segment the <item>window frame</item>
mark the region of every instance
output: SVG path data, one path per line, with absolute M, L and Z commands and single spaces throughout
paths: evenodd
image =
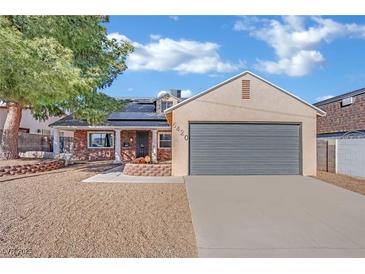
M 87 145 L 88 149 L 114 149 L 115 144 L 114 136 L 114 132 L 108 131 L 88 131 L 87 138 Z M 112 146 L 108 147 L 96 147 L 90 146 L 90 135 L 92 134 L 111 134 L 112 136 L 111 141 L 112 139 Z
M 169 100 L 161 100 L 160 105 L 161 112 L 163 112 L 167 109 L 173 106 L 173 101 Z M 163 108 L 163 103 L 168 104 L 166 103 L 171 103 L 171 106 L 167 107 L 164 109 Z
M 158 135 L 158 148 L 161 149 L 172 149 L 172 133 L 170 132 L 159 132 Z M 161 135 L 169 135 L 171 136 L 170 145 L 171 143 L 170 147 L 161 147 L 161 143 L 160 145 L 161 139 Z M 164 141 L 166 141 L 165 139 Z

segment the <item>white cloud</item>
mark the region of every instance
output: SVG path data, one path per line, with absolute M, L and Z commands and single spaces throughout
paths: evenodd
M 125 41 L 130 42 L 129 38 L 124 35 L 121 34 L 117 32 L 113 33 L 110 33 L 108 36 L 109 39 L 116 39 L 118 41 Z
M 158 92 L 157 97 L 159 97 L 170 92 L 163 90 L 162 90 Z
M 327 95 L 325 96 L 321 96 L 316 98 L 316 99 L 318 102 L 321 101 L 329 99 L 335 96 L 331 95 Z
M 317 65 L 323 63 L 324 59 L 320 52 L 316 51 L 312 51 L 302 50 L 294 55 L 287 58 L 286 57 L 282 58 L 276 62 L 272 61 L 260 61 L 256 64 L 256 68 L 260 70 L 265 71 L 271 74 L 286 74 L 290 76 L 302 76 L 307 74 L 313 70 Z
M 233 29 L 237 31 L 243 31 L 247 32 L 252 36 L 267 43 L 267 44 L 275 50 L 276 60 L 272 61 L 259 61 L 256 67 L 269 73 L 284 74 L 291 76 L 302 76 L 307 74 L 317 67 L 322 65 L 325 59 L 319 49 L 323 43 L 329 43 L 335 39 L 342 37 L 350 37 L 365 38 L 365 25 L 351 24 L 343 24 L 330 19 L 319 17 L 310 17 L 309 21 L 305 17 L 293 16 L 286 16 L 279 20 L 256 17 L 244 17 L 238 20 L 234 25 Z M 306 25 L 310 20 L 311 26 Z
M 128 88 L 127 90 L 130 92 L 134 90 L 133 88 Z
M 161 39 L 161 35 L 157 34 L 151 34 L 150 37 L 152 40 L 157 40 Z
M 181 90 L 181 97 L 184 98 L 188 98 L 192 96 L 192 91 L 188 89 L 184 90 Z M 161 96 L 161 95 L 169 93 L 169 92 L 170 91 L 162 90 L 158 92 L 157 97 Z
M 169 18 L 175 21 L 178 21 L 179 20 L 179 16 L 169 16 Z
M 235 71 L 243 67 L 243 61 L 237 64 L 222 60 L 218 52 L 220 47 L 217 43 L 180 39 L 181 40 L 176 40 L 168 38 L 161 38 L 153 37 L 157 40 L 153 40 L 149 43 L 143 44 L 129 40 L 135 48 L 134 52 L 128 57 L 127 62 L 129 70 L 134 71 L 152 70 L 157 71 L 175 71 L 181 74 L 195 73 L 199 74 L 208 73 L 222 73 Z M 129 39 L 121 34 L 118 34 L 124 39 Z M 118 37 L 115 33 L 113 37 Z
M 192 96 L 192 91 L 190 90 L 182 90 L 181 93 L 181 97 L 184 98 L 188 98 Z

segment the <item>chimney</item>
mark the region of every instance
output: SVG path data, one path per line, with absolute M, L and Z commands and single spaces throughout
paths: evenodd
M 176 97 L 179 98 L 181 98 L 181 90 L 179 89 L 170 89 L 170 93 Z

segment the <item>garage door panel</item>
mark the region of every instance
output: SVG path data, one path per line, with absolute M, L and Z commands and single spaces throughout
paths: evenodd
M 212 124 L 190 124 L 190 175 L 253 175 L 288 174 L 292 175 L 300 173 L 300 158 L 299 125 L 277 124 Z

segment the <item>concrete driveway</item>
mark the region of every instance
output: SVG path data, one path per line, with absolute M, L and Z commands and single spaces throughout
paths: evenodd
M 294 176 L 193 176 L 185 178 L 199 253 L 199 257 L 365 257 L 365 197 L 361 195 L 323 182 L 310 177 Z

